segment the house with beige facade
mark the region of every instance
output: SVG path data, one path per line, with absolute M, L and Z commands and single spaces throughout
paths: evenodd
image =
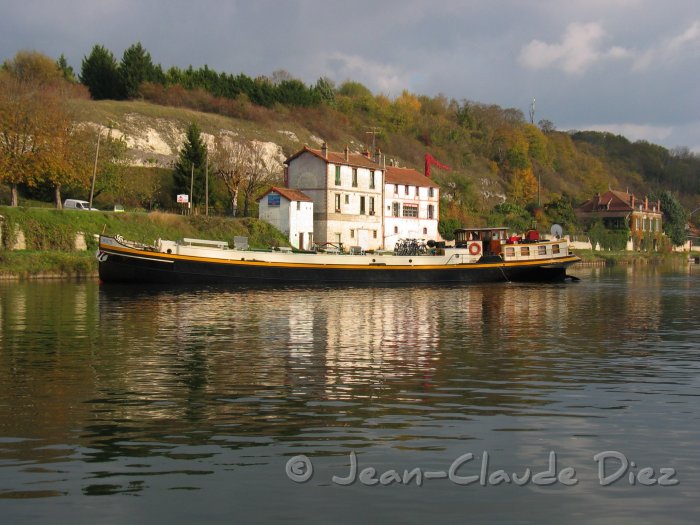
M 399 239 L 441 240 L 438 231 L 439 209 L 439 186 L 423 174 L 413 169 L 385 165 L 378 149 L 372 156 L 367 150 L 363 153 L 351 152 L 347 146 L 342 152 L 331 152 L 325 143 L 319 150 L 305 147 L 286 160 L 285 181 L 287 188 L 301 192 L 313 201 L 313 239 L 318 245 L 331 244 L 344 250 L 392 250 Z
M 627 249 L 636 250 L 643 248 L 657 249 L 659 241 L 662 235 L 662 212 L 659 200 L 651 201 L 647 198 L 637 199 L 634 194 L 624 191 L 607 190 L 607 192 L 599 193 L 574 210 L 581 224 L 589 225 L 595 221 L 601 221 L 608 230 L 623 230 L 628 229 L 630 233 Z M 650 246 L 643 246 L 648 242 Z
M 314 206 L 313 221 L 315 242 L 321 245 L 327 243 L 341 246 L 346 250 L 357 246 L 363 250 L 375 250 L 384 248 L 383 240 L 384 236 L 382 210 L 384 179 L 384 169 L 379 162 L 379 153 L 372 159 L 369 154 L 351 153 L 347 145 L 343 152 L 330 152 L 325 142 L 321 149 L 304 148 L 286 160 L 286 186 L 302 192 L 313 200 Z

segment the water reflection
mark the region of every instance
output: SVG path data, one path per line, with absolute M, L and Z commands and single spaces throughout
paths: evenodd
M 634 267 L 610 270 L 582 270 L 584 282 L 574 285 L 507 284 L 457 287 L 300 289 L 99 288 L 95 283 L 0 284 L 0 498 L 57 496 L 135 494 L 164 489 L 212 491 L 207 481 L 231 472 L 279 467 L 289 455 L 303 453 L 343 461 L 350 449 L 383 454 L 383 460 L 425 462 L 445 454 L 457 454 L 470 442 L 502 451 L 502 461 L 514 467 L 543 461 L 543 447 L 554 447 L 580 462 L 605 446 L 649 452 L 644 430 L 656 426 L 674 427 L 675 448 L 662 453 L 662 459 L 688 461 L 696 457 L 691 436 L 697 436 L 698 335 L 694 314 L 700 304 L 697 274 Z

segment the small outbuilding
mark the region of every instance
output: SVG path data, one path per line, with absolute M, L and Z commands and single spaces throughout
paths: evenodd
M 259 219 L 266 221 L 285 234 L 293 247 L 302 250 L 312 249 L 314 241 L 313 200 L 301 191 L 282 187 L 272 187 L 258 199 L 259 209 Z

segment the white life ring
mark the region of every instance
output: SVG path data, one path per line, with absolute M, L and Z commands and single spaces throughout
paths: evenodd
M 468 250 L 469 248 L 469 253 L 474 256 L 479 255 L 481 252 L 481 248 L 480 244 L 476 242 L 473 242 L 469 245 Z

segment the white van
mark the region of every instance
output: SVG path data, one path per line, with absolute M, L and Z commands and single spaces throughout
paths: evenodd
M 63 204 L 63 208 L 66 209 L 86 210 L 99 211 L 95 208 L 90 208 L 88 201 L 73 199 L 66 199 Z

